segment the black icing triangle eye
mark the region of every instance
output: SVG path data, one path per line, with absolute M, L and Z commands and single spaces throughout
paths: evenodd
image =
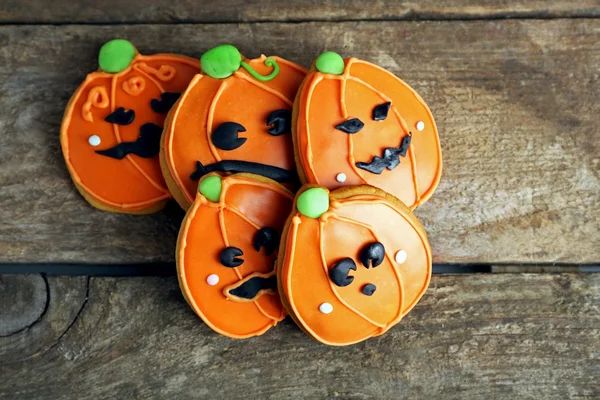
M 375 121 L 381 121 L 386 119 L 391 106 L 391 102 L 387 102 L 377 105 L 373 110 L 372 115 L 372 119 Z
M 237 257 L 244 255 L 243 254 L 242 250 L 236 247 L 227 247 L 221 251 L 220 256 L 220 263 L 224 266 L 230 268 L 238 267 L 244 263 L 244 260 Z
M 361 262 L 366 268 L 375 267 L 379 266 L 383 262 L 385 255 L 385 250 L 383 244 L 379 242 L 373 242 L 362 249 L 360 253 L 359 258 Z
M 131 110 L 125 111 L 125 107 L 118 107 L 115 111 L 108 115 L 105 119 L 106 122 L 113 123 L 119 125 L 129 125 L 134 121 L 135 117 L 135 111 Z
M 354 134 L 360 131 L 364 126 L 364 124 L 360 119 L 356 118 L 352 118 L 352 119 L 347 120 L 335 126 L 335 130 L 336 129 L 349 134 Z
M 285 133 L 291 133 L 292 115 L 292 111 L 285 109 L 280 109 L 271 112 L 267 117 L 266 124 L 271 127 L 266 131 L 273 136 L 278 136 Z
M 274 251 L 278 249 L 280 240 L 280 236 L 278 232 L 274 229 L 269 227 L 264 227 L 259 230 L 256 234 L 253 241 L 253 245 L 256 251 L 260 251 L 260 247 L 264 247 L 266 255 L 271 255 Z
M 174 104 L 180 97 L 180 93 L 174 92 L 165 92 L 160 95 L 160 100 L 156 99 L 152 99 L 150 103 L 152 110 L 157 113 L 162 114 L 168 113 L 171 108 Z
M 223 150 L 234 150 L 240 147 L 246 142 L 247 138 L 239 138 L 237 133 L 246 131 L 245 127 L 235 122 L 224 122 L 215 129 L 211 136 L 211 140 L 216 147 Z
M 352 270 L 356 271 L 357 268 L 354 262 L 351 258 L 343 258 L 333 266 L 333 267 L 329 272 L 329 276 L 332 282 L 339 287 L 343 287 L 347 286 L 353 282 L 354 278 L 353 276 L 349 276 L 349 272 Z

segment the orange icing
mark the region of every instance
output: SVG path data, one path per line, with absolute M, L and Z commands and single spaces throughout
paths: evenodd
M 154 76 L 160 80 L 164 82 L 168 82 L 174 78 L 176 74 L 176 69 L 169 65 L 161 65 L 158 69 L 152 67 L 145 63 L 139 63 L 138 68 L 145 72 L 150 74 Z
M 127 69 L 115 74 L 100 71 L 89 74 L 70 100 L 66 110 L 61 128 L 61 143 L 64 157 L 72 178 L 83 195 L 97 207 L 112 211 L 131 213 L 142 213 L 146 210 L 155 211 L 171 197 L 162 176 L 158 155 L 150 158 L 144 158 L 131 154 L 120 160 L 98 154 L 94 151 L 109 149 L 122 142 L 134 142 L 140 136 L 140 126 L 151 122 L 162 128 L 166 115 L 153 112 L 150 103 L 153 98 L 159 100 L 162 92 L 183 92 L 192 78 L 199 70 L 199 61 L 188 57 L 168 54 L 157 54 L 149 56 L 137 55 Z M 135 111 L 135 120 L 128 125 L 119 125 L 106 122 L 105 118 L 119 107 Z M 139 71 L 142 63 L 162 76 L 168 69 L 170 78 L 159 85 Z M 92 146 L 87 140 L 94 135 L 100 137 L 100 145 Z
M 305 80 L 298 98 L 295 131 L 300 175 L 303 182 L 318 184 L 333 190 L 341 186 L 368 184 L 384 190 L 400 199 L 412 209 L 424 203 L 433 193 L 439 182 L 442 169 L 441 149 L 436 124 L 429 109 L 421 97 L 403 81 L 384 69 L 368 62 L 353 58 L 345 59 L 345 71 L 340 75 L 325 74 L 312 69 Z M 403 137 L 410 134 L 412 138 L 406 157 L 401 157 L 401 163 L 391 171 L 386 169 L 379 175 L 356 167 L 356 162 L 368 162 L 375 156 L 380 156 L 385 148 L 399 146 Z M 358 118 L 365 124 L 361 131 L 354 134 L 347 134 L 335 129 L 336 125 L 350 118 Z M 375 106 L 390 101 L 391 105 L 387 119 L 381 121 L 372 121 L 372 112 Z M 346 175 L 346 182 L 337 182 L 336 177 L 340 172 Z M 420 132 L 415 125 L 421 120 L 425 128 Z
M 325 344 L 337 346 L 350 345 L 384 333 L 398 322 L 411 310 L 427 289 L 431 275 L 431 250 L 425 233 L 416 218 L 408 208 L 399 206 L 385 197 L 382 192 L 361 194 L 361 188 L 352 188 L 354 195 L 338 194 L 342 189 L 329 193 L 330 206 L 328 211 L 316 219 L 307 217 L 296 211 L 284 233 L 282 247 L 284 254 L 278 261 L 279 289 L 289 312 L 302 329 L 315 339 Z M 340 287 L 334 284 L 329 276 L 329 271 L 336 262 L 347 257 L 354 259 L 357 269 L 349 274 L 355 278 L 348 286 Z M 359 259 L 360 251 L 367 245 L 374 242 L 383 243 L 386 257 L 378 267 L 364 268 Z M 361 293 L 361 286 L 374 283 L 377 289 L 370 297 Z M 396 263 L 395 253 L 403 249 L 407 255 L 406 262 Z M 328 314 L 321 312 L 320 307 L 324 302 L 330 304 L 333 311 Z M 301 189 L 297 196 L 309 187 L 316 186 L 311 184 Z
M 189 304 L 208 326 L 219 333 L 232 338 L 246 338 L 262 334 L 285 317 L 285 311 L 275 290 L 263 290 L 253 299 L 234 298 L 227 291 L 256 276 L 269 277 L 273 275 L 277 252 L 267 256 L 263 247 L 257 252 L 253 246 L 253 240 L 260 228 L 269 227 L 281 232 L 293 203 L 293 194 L 276 182 L 246 174 L 234 174 L 223 178 L 219 202 L 212 202 L 199 193 L 184 219 L 178 240 L 177 260 L 178 276 L 183 293 Z M 234 268 L 224 266 L 219 262 L 220 251 L 232 245 L 243 251 L 243 264 Z M 212 286 L 208 284 L 207 278 L 213 274 L 219 276 L 218 283 Z
M 122 89 L 128 94 L 132 96 L 138 96 L 144 91 L 146 83 L 144 78 L 140 76 L 135 76 L 122 83 Z
M 247 161 L 271 165 L 288 170 L 295 170 L 292 140 L 290 133 L 274 136 L 267 133 L 266 119 L 270 112 L 281 109 L 291 109 L 296 92 L 306 74 L 306 69 L 296 64 L 278 57 L 273 57 L 280 66 L 280 72 L 273 80 L 261 82 L 252 77 L 246 70 L 241 69 L 225 79 L 216 79 L 206 75 L 198 74 L 172 110 L 164 132 L 161 150 L 165 168 L 172 179 L 166 180 L 169 184 L 173 183 L 172 192 L 181 192 L 182 196 L 175 196 L 182 207 L 186 210 L 195 198 L 198 181 L 191 180 L 190 176 L 195 170 L 196 160 L 206 165 L 223 160 Z M 246 127 L 246 132 L 240 132 L 239 136 L 249 139 L 240 148 L 227 151 L 216 148 L 211 141 L 211 133 L 223 122 L 236 122 Z M 265 55 L 259 58 L 245 61 L 260 74 L 267 75 L 272 69 L 264 65 Z
M 93 118 L 91 110 L 92 107 L 101 108 L 107 108 L 109 105 L 109 101 L 107 92 L 105 87 L 98 86 L 91 89 L 88 95 L 87 100 L 82 107 L 82 116 L 84 120 L 89 122 L 93 122 Z

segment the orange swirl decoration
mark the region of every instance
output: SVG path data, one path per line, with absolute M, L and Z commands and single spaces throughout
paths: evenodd
M 398 198 L 413 209 L 425 202 L 435 190 L 441 177 L 442 165 L 441 149 L 436 124 L 429 109 L 421 97 L 403 81 L 384 69 L 368 62 L 354 58 L 343 59 L 338 53 L 326 52 L 318 57 L 302 85 L 294 109 L 294 133 L 297 167 L 302 182 L 317 184 L 333 189 L 344 186 L 368 184 L 382 189 Z
M 163 179 L 158 155 L 162 128 L 168 111 L 200 68 L 198 61 L 184 56 L 165 54 L 146 56 L 140 55 L 132 44 L 124 40 L 117 39 L 107 43 L 100 49 L 99 60 L 100 70 L 89 74 L 68 102 L 61 128 L 61 146 L 68 169 L 77 189 L 90 204 L 105 211 L 138 214 L 150 213 L 160 210 L 171 196 Z M 158 84 L 154 74 L 149 74 L 138 68 L 140 63 L 168 78 Z
M 281 231 L 292 205 L 293 195 L 281 185 L 262 177 L 248 174 L 236 174 L 225 177 L 212 173 L 200 179 L 198 193 L 182 224 L 178 240 L 177 266 L 180 285 L 187 302 L 211 329 L 228 337 L 240 339 L 260 335 L 283 319 L 286 314 L 278 296 L 274 267 Z
M 295 206 L 283 232 L 277 274 L 280 294 L 289 313 L 300 327 L 312 337 L 325 344 L 337 346 L 350 345 L 384 333 L 400 321 L 405 314 L 412 309 L 425 292 L 431 278 L 431 251 L 425 232 L 413 213 L 399 200 L 376 188 L 364 185 L 338 189 L 330 193 L 324 188 L 314 185 L 305 185 L 296 196 Z
M 145 63 L 140 63 L 138 68 L 143 71 L 154 76 L 163 82 L 167 82 L 171 80 L 175 77 L 176 73 L 176 69 L 169 65 L 160 65 L 158 69 L 152 67 Z
M 167 118 L 161 146 L 161 163 L 167 184 L 176 201 L 185 209 L 189 208 L 195 198 L 199 179 L 210 172 L 229 173 L 243 172 L 257 174 L 277 181 L 292 189 L 297 181 L 294 160 L 291 131 L 292 107 L 296 92 L 306 72 L 304 68 L 278 57 L 262 57 L 251 60 L 244 59 L 234 46 L 222 45 L 208 51 L 201 57 L 202 73 L 194 78 Z
M 132 96 L 137 96 L 144 92 L 146 84 L 146 82 L 144 78 L 140 76 L 135 76 L 130 78 L 122 83 L 122 88 L 124 92 Z
M 109 99 L 107 94 L 106 87 L 98 86 L 91 89 L 88 95 L 87 101 L 84 104 L 82 108 L 82 115 L 83 119 L 89 122 L 93 122 L 93 118 L 91 110 L 92 107 L 101 108 L 107 108 L 109 105 Z

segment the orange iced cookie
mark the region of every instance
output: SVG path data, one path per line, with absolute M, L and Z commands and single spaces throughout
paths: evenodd
M 294 106 L 294 141 L 298 171 L 302 182 L 321 185 L 332 190 L 342 186 L 368 184 L 382 189 L 398 198 L 412 209 L 426 201 L 436 189 L 440 179 L 442 167 L 441 150 L 436 126 L 431 112 L 421 97 L 403 81 L 379 66 L 354 58 L 343 59 L 338 53 L 326 52 L 318 57 L 302 85 Z
M 183 208 L 187 209 L 194 200 L 199 178 L 210 172 L 236 173 L 241 172 L 257 174 L 285 184 L 297 181 L 297 175 L 295 170 L 291 132 L 292 109 L 294 97 L 306 73 L 303 67 L 278 57 L 262 57 L 252 60 L 244 59 L 238 50 L 230 45 L 222 45 L 208 51 L 201 57 L 202 73 L 196 76 L 169 115 L 161 147 L 161 162 L 166 181 L 174 197 Z
M 61 128 L 61 146 L 69 172 L 78 190 L 89 203 L 102 210 L 125 213 L 142 214 L 158 211 L 165 205 L 170 196 L 161 172 L 159 159 L 160 139 L 165 118 L 170 108 L 186 88 L 191 79 L 200 71 L 199 61 L 184 56 L 168 54 L 141 55 L 129 41 L 118 39 L 107 42 L 101 49 L 99 55 L 99 71 L 89 74 L 68 103 Z
M 235 174 L 223 177 L 215 173 L 210 173 L 201 179 L 198 188 L 198 193 L 182 224 L 177 245 L 177 266 L 180 285 L 186 300 L 207 325 L 220 334 L 238 339 L 261 335 L 285 317 L 285 312 L 278 295 L 274 266 L 278 251 L 281 232 L 293 204 L 293 194 L 281 185 L 267 178 L 249 174 Z
M 315 339 L 325 344 L 338 346 L 349 345 L 384 333 L 399 321 L 420 299 L 428 286 L 431 275 L 431 251 L 425 232 L 413 213 L 399 200 L 376 188 L 367 185 L 341 188 L 331 192 L 315 185 L 305 185 L 296 197 L 295 206 L 283 232 L 277 272 L 280 295 L 289 313 L 300 327 Z

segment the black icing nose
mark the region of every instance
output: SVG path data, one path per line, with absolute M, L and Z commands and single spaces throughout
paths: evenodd
M 369 284 L 371 283 L 364 285 L 361 290 L 362 293 L 367 296 L 370 296 L 374 294 L 376 290 L 376 286 L 373 284 Z

